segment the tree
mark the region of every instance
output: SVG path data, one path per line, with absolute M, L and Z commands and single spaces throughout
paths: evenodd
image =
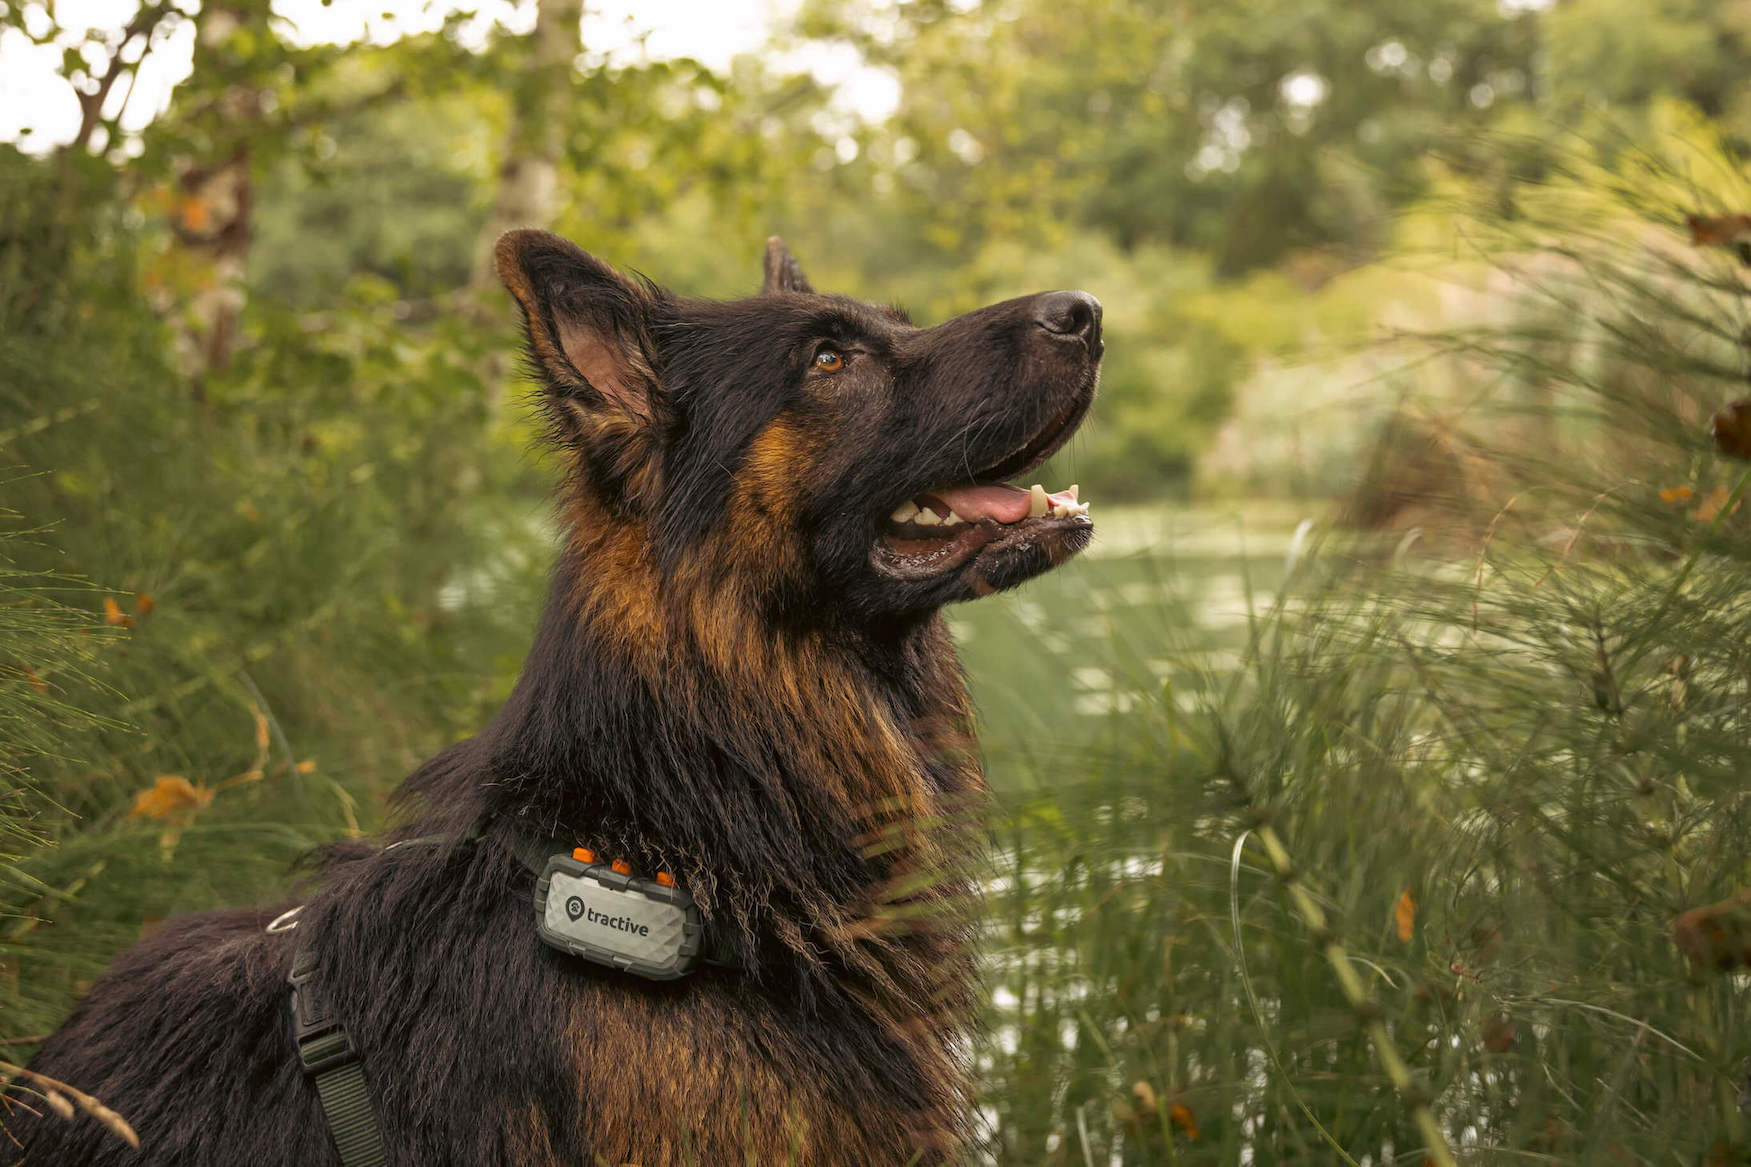
M 1043 0 L 989 0 L 966 11 L 938 0 L 901 5 L 896 19 L 874 26 L 849 5 L 819 0 L 801 22 L 806 35 L 848 41 L 901 76 L 906 96 L 890 131 L 904 145 L 906 187 L 935 209 L 944 244 L 995 234 L 1094 226 L 1127 247 L 1155 241 L 1208 251 L 1226 275 L 1272 263 L 1298 248 L 1329 246 L 1364 252 L 1379 242 L 1384 213 L 1421 190 L 1421 161 L 1434 140 L 1484 122 L 1498 105 L 1530 100 L 1537 14 L 1504 9 L 1493 0 L 1442 0 L 1421 4 L 1241 0 L 1220 6 L 1136 0 L 1078 6 Z
M 477 241 L 471 283 L 476 290 L 498 288 L 493 256 L 495 242 L 505 231 L 524 226 L 550 226 L 555 216 L 559 168 L 566 137 L 572 82 L 580 49 L 580 28 L 583 12 L 582 0 L 538 0 L 536 24 L 526 41 L 527 63 L 512 79 L 512 118 L 508 144 L 500 167 L 492 209 Z

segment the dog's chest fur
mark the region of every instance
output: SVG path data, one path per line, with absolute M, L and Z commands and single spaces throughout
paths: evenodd
M 341 864 L 312 924 L 315 939 L 346 955 L 346 999 L 374 1003 L 365 1038 L 429 1068 L 383 1105 L 441 1121 L 483 1095 L 504 1122 L 482 1162 L 723 1163 L 865 1164 L 945 1161 L 964 1142 L 969 1093 L 964 1058 L 973 971 L 968 937 L 967 828 L 983 785 L 972 754 L 965 691 L 940 621 L 915 629 L 883 677 L 821 643 L 734 636 L 738 624 L 712 609 L 689 611 L 716 632 L 686 655 L 638 660 L 624 646 L 677 642 L 603 635 L 606 613 L 557 601 L 518 693 L 488 731 L 439 757 L 411 781 L 434 811 L 412 830 L 463 833 L 471 821 L 491 824 L 480 843 L 432 851 L 412 849 Z M 537 944 L 528 882 L 500 832 L 554 833 L 679 877 L 745 967 L 705 969 L 681 981 L 656 985 L 590 966 Z M 585 715 L 555 704 L 602 692 L 617 687 Z M 413 939 L 424 932 L 446 946 L 442 966 Z M 465 1038 L 449 1030 L 462 1017 L 473 1032 Z
M 849 1033 L 868 1020 L 838 1018 L 835 1033 L 810 1032 L 820 1023 L 722 980 L 693 986 L 683 1002 L 585 991 L 573 1005 L 573 1042 L 589 1150 L 611 1163 L 668 1164 L 720 1162 L 866 1164 L 937 1161 L 960 1142 L 959 1066 L 947 1032 Z M 565 1153 L 567 1121 L 532 1104 L 528 1163 L 559 1166 L 578 1162 L 576 1152 Z M 883 1057 L 869 1061 L 869 1050 L 883 1047 Z M 551 1161 L 540 1156 L 543 1147 L 554 1150 Z
M 469 903 L 467 893 L 428 915 L 429 935 L 449 946 L 442 962 L 418 950 L 421 927 L 404 928 L 402 943 L 385 936 L 374 958 L 334 969 L 338 990 L 365 1009 L 353 1022 L 391 1144 L 422 1147 L 421 1162 L 500 1163 L 545 1167 L 590 1162 L 660 1165 L 723 1162 L 858 1164 L 943 1161 L 962 1141 L 965 1105 L 961 1010 L 922 1000 L 909 1018 L 899 1018 L 872 988 L 869 1002 L 823 992 L 793 969 L 767 968 L 756 977 L 739 970 L 709 968 L 677 983 L 650 983 L 597 969 L 531 943 L 533 915 L 516 904 Z M 310 942 L 363 952 L 364 905 L 392 900 L 398 908 L 422 898 L 408 874 L 361 871 L 338 903 L 312 921 Z M 458 853 L 425 861 L 435 886 L 454 888 L 456 875 L 511 876 L 498 855 Z

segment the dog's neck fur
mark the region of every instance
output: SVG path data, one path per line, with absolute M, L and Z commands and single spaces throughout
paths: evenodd
M 932 1000 L 956 1014 L 966 1008 L 972 969 L 966 939 L 968 825 L 984 786 L 974 756 L 968 699 L 943 622 L 935 615 L 885 637 L 853 636 L 824 623 L 774 628 L 757 597 L 735 589 L 736 572 L 694 579 L 663 571 L 636 523 L 577 523 L 562 558 L 533 648 L 511 699 L 491 725 L 446 766 L 441 757 L 409 782 L 459 828 L 468 816 L 514 832 L 571 838 L 643 870 L 674 872 L 739 959 L 760 977 L 797 978 L 804 993 L 851 994 L 865 1006 L 900 1019 Z

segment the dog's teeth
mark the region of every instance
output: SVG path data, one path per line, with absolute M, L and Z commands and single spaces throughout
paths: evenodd
M 921 509 L 913 521 L 920 525 L 927 526 L 934 526 L 942 524 L 942 518 L 931 509 L 927 507 Z
M 943 526 L 951 526 L 963 523 L 967 521 L 956 513 L 951 511 L 949 515 L 941 521 Z
M 1079 502 L 1060 507 L 1056 513 L 1066 516 L 1086 516 L 1090 505 L 1086 502 Z
M 1050 508 L 1050 500 L 1042 485 L 1036 483 L 1031 486 L 1030 493 L 1029 517 L 1038 517 L 1046 514 Z
M 916 503 L 909 501 L 902 505 L 890 516 L 893 523 L 903 523 L 911 520 L 920 510 Z
M 1072 484 L 1067 490 L 1073 501 L 1079 500 L 1079 486 L 1076 484 Z

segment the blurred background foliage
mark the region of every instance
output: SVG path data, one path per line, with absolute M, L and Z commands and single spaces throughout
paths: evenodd
M 0 0 L 0 45 L 71 44 L 61 71 L 83 114 L 70 140 L 0 146 L 0 1043 L 19 1061 L 114 954 L 172 912 L 283 896 L 294 860 L 316 843 L 377 828 L 387 792 L 424 756 L 478 727 L 508 691 L 534 623 L 551 549 L 548 468 L 523 405 L 510 308 L 482 261 L 503 226 L 539 222 L 683 292 L 732 297 L 755 289 L 761 240 L 783 233 L 818 286 L 906 304 L 924 322 L 1041 287 L 1086 286 L 1106 302 L 1109 343 L 1100 409 L 1043 480 L 1080 483 L 1101 510 L 1098 553 L 1021 591 L 956 613 L 1000 800 L 990 897 L 991 1021 L 978 1053 L 993 1162 L 1748 1162 L 1743 970 L 1751 965 L 1742 775 L 1750 765 L 1742 464 L 1706 428 L 1746 381 L 1744 268 L 1732 250 L 1693 248 L 1684 216 L 1751 212 L 1751 5 L 1737 0 L 1237 0 L 1221 5 L 1155 0 L 807 0 L 728 66 L 604 51 L 580 38 L 576 0 L 527 3 L 503 23 L 447 9 L 434 32 L 313 46 L 259 0 L 153 0 L 88 33 L 36 0 Z M 897 108 L 870 119 L 793 61 L 809 48 L 852 53 L 899 83 Z M 143 129 L 121 117 L 137 71 L 192 36 L 192 70 Z

